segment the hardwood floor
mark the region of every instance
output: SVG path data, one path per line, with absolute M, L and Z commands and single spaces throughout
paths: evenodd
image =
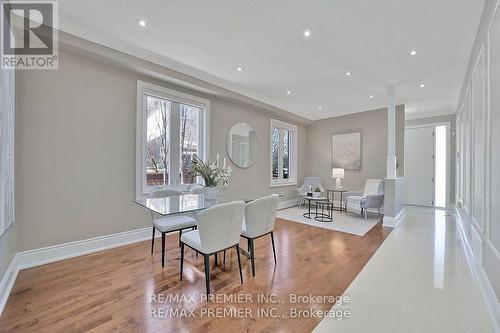
M 363 237 L 356 236 L 278 219 L 275 228 L 275 237 L 278 263 L 274 265 L 270 237 L 256 239 L 256 277 L 252 278 L 250 261 L 242 256 L 244 285 L 240 283 L 236 253 L 233 249 L 227 253 L 225 268 L 222 264 L 222 254 L 217 268 L 211 258 L 211 285 L 213 294 L 252 298 L 251 302 L 208 303 L 200 299 L 205 292 L 203 256 L 196 258 L 193 251 L 186 249 L 183 281 L 179 282 L 179 262 L 180 254 L 177 235 L 167 237 L 167 253 L 165 268 L 161 267 L 161 242 L 155 242 L 155 253 L 150 255 L 150 242 L 144 242 L 20 271 L 0 321 L 0 332 L 81 332 L 85 331 L 172 332 L 204 332 L 208 331 L 231 332 L 245 331 L 256 332 L 310 332 L 322 318 L 299 318 L 283 320 L 281 316 L 290 314 L 290 309 L 331 309 L 332 303 L 306 303 L 294 304 L 289 302 L 289 294 L 333 296 L 341 295 L 388 235 L 391 229 L 381 227 L 381 222 Z M 258 303 L 257 296 L 262 295 L 272 295 L 281 302 L 275 303 Z M 184 294 L 188 298 L 178 302 L 168 302 L 167 296 Z M 268 309 L 269 316 L 265 317 L 262 309 Z M 226 313 L 214 313 L 225 309 Z M 189 317 L 192 310 L 195 317 Z M 242 247 L 247 248 L 242 239 Z

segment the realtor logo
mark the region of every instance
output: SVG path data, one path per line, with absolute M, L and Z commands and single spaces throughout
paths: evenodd
M 58 5 L 57 1 L 2 1 L 1 6 L 1 45 L 2 49 L 1 54 L 1 67 L 7 69 L 57 69 L 58 63 L 58 45 L 57 41 L 58 17 Z

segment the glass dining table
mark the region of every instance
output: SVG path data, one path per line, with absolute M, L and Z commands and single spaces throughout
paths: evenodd
M 152 215 L 157 214 L 163 217 L 171 215 L 193 213 L 195 213 L 219 204 L 232 201 L 243 201 L 247 203 L 254 200 L 249 198 L 241 199 L 236 199 L 220 197 L 215 200 L 211 199 L 211 200 L 205 198 L 204 194 L 184 194 L 182 195 L 177 195 L 165 197 L 147 197 L 134 200 L 137 204 L 149 210 Z M 242 254 L 249 258 L 250 258 L 249 252 L 241 248 L 240 249 Z
M 212 199 L 206 199 L 203 194 L 185 194 L 181 195 L 177 195 L 164 197 L 151 197 L 139 198 L 133 201 L 154 213 L 164 216 L 189 213 L 200 211 L 206 209 L 215 205 L 233 201 L 243 201 L 247 203 L 254 200 L 250 198 L 230 198 L 220 197 L 216 200 Z
M 164 197 L 149 197 L 136 199 L 135 202 L 154 213 L 164 216 L 189 213 L 200 211 L 220 203 L 224 202 L 224 200 L 206 200 L 203 194 L 185 194 L 183 195 L 179 195 Z

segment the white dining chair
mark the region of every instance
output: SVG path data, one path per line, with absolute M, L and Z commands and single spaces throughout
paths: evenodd
M 196 229 L 197 225 L 196 220 L 194 217 L 187 215 L 159 216 L 152 213 L 152 225 L 153 223 L 152 235 L 151 252 L 153 255 L 154 249 L 155 230 L 158 230 L 162 236 L 162 267 L 164 267 L 166 254 L 165 247 L 165 237 L 167 233 L 179 231 L 179 246 L 182 233 L 183 230 L 188 229 Z M 153 198 L 159 198 L 171 196 L 182 195 L 185 193 L 177 190 L 167 190 L 163 189 L 154 192 L 149 196 Z
M 206 293 L 210 295 L 210 274 L 209 255 L 216 255 L 220 252 L 235 247 L 237 252 L 241 283 L 243 283 L 240 254 L 239 241 L 244 215 L 245 203 L 240 201 L 233 202 L 222 204 L 211 207 L 197 214 L 198 229 L 196 230 L 184 233 L 181 238 L 181 251 L 180 280 L 182 281 L 183 272 L 184 250 L 185 245 L 204 256 L 204 260 L 206 287 Z
M 275 194 L 260 198 L 246 204 L 245 209 L 245 220 L 242 226 L 241 236 L 247 239 L 249 246 L 249 250 L 251 259 L 252 275 L 255 276 L 255 253 L 254 240 L 264 236 L 270 234 L 271 238 L 274 258 L 275 266 L 276 264 L 276 255 L 273 232 L 279 198 L 277 194 Z

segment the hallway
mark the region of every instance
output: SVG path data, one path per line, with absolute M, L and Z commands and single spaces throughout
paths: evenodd
M 333 309 L 349 309 L 351 316 L 346 320 L 324 319 L 316 328 L 315 332 L 461 332 L 490 332 L 494 331 L 479 289 L 469 268 L 464 251 L 464 245 L 459 233 L 454 214 L 447 215 L 444 211 L 425 208 L 407 207 L 407 216 L 399 227 L 392 232 L 376 253 L 344 293 L 351 298 L 351 304 L 343 307 L 337 306 Z

